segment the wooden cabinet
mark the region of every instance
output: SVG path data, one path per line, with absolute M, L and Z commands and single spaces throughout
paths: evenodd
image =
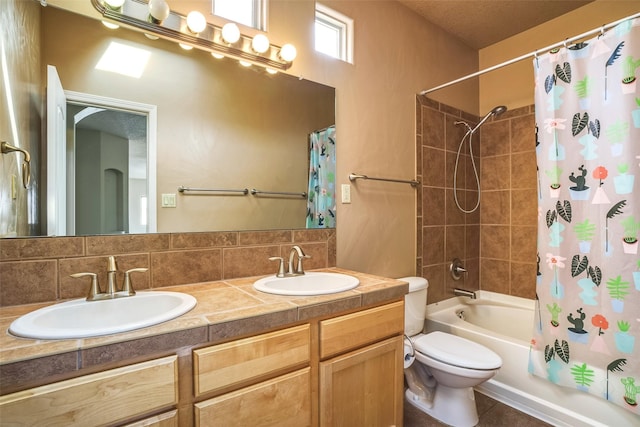
M 126 424 L 122 427 L 179 427 L 178 418 L 178 410 L 173 410 L 161 414 L 146 418 L 142 420 L 135 422 Z
M 321 357 L 332 356 L 338 353 L 344 353 L 320 362 L 319 375 L 319 426 L 401 426 L 403 407 L 403 367 L 402 363 L 404 306 L 402 302 L 398 302 L 321 322 L 320 329 L 320 349 Z
M 7 395 L 0 397 L 0 415 L 3 425 L 39 425 L 94 426 L 112 424 L 176 405 L 178 401 L 177 380 L 177 355 L 162 358 L 67 380 Z
M 311 372 L 310 363 L 311 349 L 310 324 L 298 326 L 200 349 L 194 351 L 194 389 L 196 397 L 206 394 L 219 394 L 217 396 L 195 404 L 195 422 L 197 426 L 222 426 L 226 427 L 263 426 L 311 426 Z
M 308 366 L 310 361 L 310 324 L 303 325 L 200 349 L 194 351 L 194 386 L 196 398 L 208 392 L 218 392 L 232 389 L 258 381 L 262 379 L 292 370 L 297 367 Z
M 201 427 L 215 426 L 224 427 L 266 426 L 281 427 L 302 427 L 311 425 L 311 396 L 310 367 L 247 387 L 195 404 L 195 410 L 196 426 Z

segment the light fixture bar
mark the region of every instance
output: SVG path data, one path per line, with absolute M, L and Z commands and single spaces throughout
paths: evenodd
M 148 19 L 149 11 L 147 3 L 139 0 L 125 0 L 120 11 L 114 11 L 106 5 L 105 0 L 90 0 L 93 6 L 103 17 L 140 30 L 146 33 L 172 41 L 193 46 L 206 51 L 217 53 L 240 60 L 248 61 L 261 66 L 281 70 L 286 70 L 292 65 L 292 61 L 286 61 L 279 57 L 281 47 L 271 44 L 268 50 L 261 54 L 256 54 L 251 47 L 252 38 L 241 34 L 239 41 L 233 44 L 227 44 L 222 38 L 222 28 L 209 23 L 200 33 L 194 34 L 188 29 L 186 16 L 171 11 L 168 17 L 159 24 L 150 23 Z

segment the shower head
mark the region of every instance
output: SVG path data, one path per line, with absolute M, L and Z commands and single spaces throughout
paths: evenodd
M 475 126 L 471 132 L 475 132 L 487 119 L 493 115 L 498 116 L 502 114 L 506 111 L 507 111 L 507 107 L 503 105 L 501 105 L 494 108 L 481 119 L 479 123 Z

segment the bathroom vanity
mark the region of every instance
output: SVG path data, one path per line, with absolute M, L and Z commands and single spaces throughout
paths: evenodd
M 294 297 L 265 294 L 254 290 L 252 284 L 256 277 L 180 286 L 172 289 L 193 295 L 199 301 L 195 309 L 177 319 L 155 326 L 125 333 L 79 340 L 39 341 L 7 337 L 2 338 L 0 417 L 4 423 L 14 421 L 27 425 L 48 420 L 66 425 L 240 426 L 253 425 L 301 426 L 358 425 L 402 425 L 403 379 L 402 353 L 404 318 L 404 297 L 409 287 L 405 282 L 333 268 L 325 270 L 354 275 L 361 281 L 354 290 L 329 295 Z M 2 319 L 10 319 L 18 308 L 0 309 Z

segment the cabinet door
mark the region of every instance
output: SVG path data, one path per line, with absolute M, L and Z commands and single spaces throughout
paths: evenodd
M 289 374 L 226 394 L 195 404 L 195 414 L 196 426 L 201 427 L 215 426 L 224 427 L 288 427 L 302 427 L 311 425 L 311 399 L 310 368 L 307 367 Z
M 403 367 L 402 363 L 403 341 L 402 336 L 397 336 L 329 360 L 320 363 L 320 426 L 352 426 L 385 427 L 402 425 L 403 385 Z

